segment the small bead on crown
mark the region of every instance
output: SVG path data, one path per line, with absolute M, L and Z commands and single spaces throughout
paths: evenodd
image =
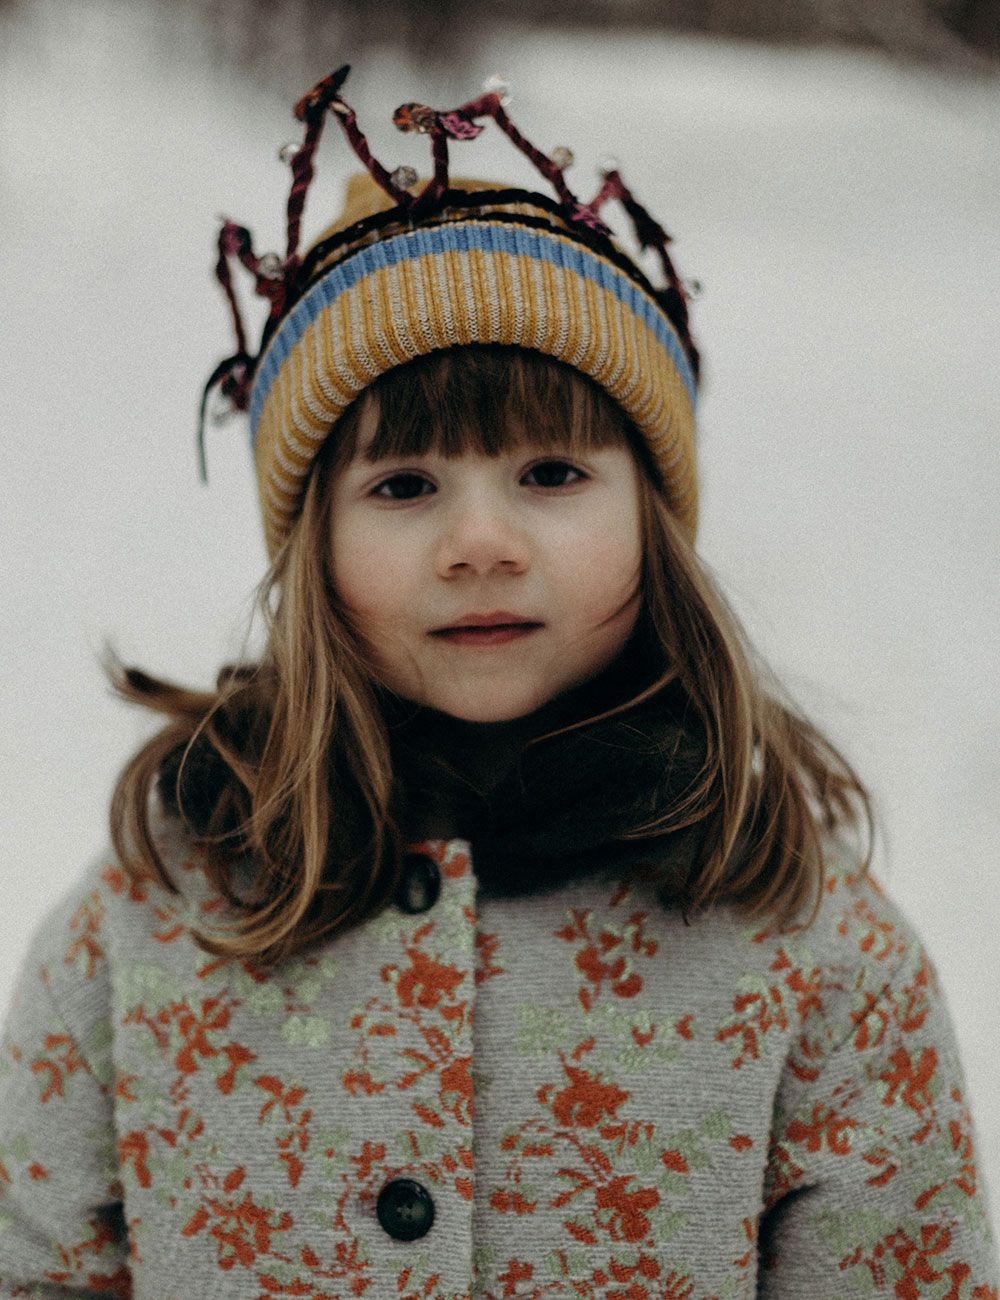
M 372 154 L 353 109 L 340 94 L 351 68 L 346 64 L 314 86 L 295 106 L 295 116 L 306 127 L 301 144 L 284 146 L 279 156 L 291 166 L 292 182 L 286 206 L 286 248 L 283 256 L 273 252 L 256 255 L 249 230 L 226 219 L 219 232 L 216 274 L 231 308 L 237 351 L 218 365 L 206 384 L 201 405 L 199 452 L 204 476 L 203 426 L 207 396 L 217 385 L 233 411 L 246 411 L 256 365 L 268 339 L 308 286 L 308 271 L 298 253 L 305 198 L 314 174 L 313 159 L 329 113 L 337 119 L 353 151 L 377 184 L 393 201 L 401 219 L 412 225 L 431 219 L 449 205 L 449 143 L 479 137 L 490 117 L 554 189 L 557 203 L 546 202 L 583 243 L 606 247 L 613 235 L 599 214 L 608 200 L 617 199 L 626 210 L 641 248 L 654 250 L 665 282 L 657 288 L 626 258 L 638 278 L 649 289 L 674 326 L 696 376 L 699 356 L 689 332 L 687 293 L 666 250 L 671 238 L 624 184 L 615 159 L 606 159 L 601 169 L 601 188 L 585 203 L 566 185 L 565 172 L 574 160 L 570 149 L 560 146 L 547 155 L 532 144 L 513 124 L 505 109 L 510 102 L 506 85 L 496 78 L 486 83 L 483 93 L 456 109 L 441 111 L 419 103 L 403 103 L 392 116 L 398 130 L 430 136 L 433 174 L 421 188 L 414 168 L 402 166 L 390 171 Z M 255 293 L 271 302 L 258 356 L 251 355 L 232 279 L 231 264 L 234 259 L 253 276 Z M 508 200 L 519 191 L 504 190 Z

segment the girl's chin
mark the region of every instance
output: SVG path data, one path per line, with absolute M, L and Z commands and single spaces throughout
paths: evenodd
M 475 726 L 514 726 L 534 719 L 544 721 L 552 711 L 562 713 L 573 704 L 579 693 L 577 684 L 570 684 L 559 689 L 536 696 L 522 696 L 504 699 L 449 699 L 438 697 L 409 701 L 414 704 L 455 722 Z
M 455 721 L 475 725 L 499 725 L 519 722 L 532 716 L 549 701 L 545 700 L 539 703 L 489 707 L 478 705 L 471 705 L 467 707 L 460 705 L 449 706 L 430 703 L 426 706 Z

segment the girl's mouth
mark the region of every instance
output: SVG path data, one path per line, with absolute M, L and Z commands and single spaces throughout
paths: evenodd
M 476 627 L 472 626 L 444 629 L 432 634 L 438 638 L 450 644 L 469 646 L 493 646 L 505 644 L 525 637 L 541 628 L 540 623 L 526 623 L 524 624 L 502 624 L 489 627 Z
M 544 626 L 541 622 L 519 618 L 515 615 L 496 614 L 480 616 L 467 616 L 454 625 L 434 630 L 431 635 L 452 645 L 475 647 L 488 647 L 506 644 L 526 637 Z

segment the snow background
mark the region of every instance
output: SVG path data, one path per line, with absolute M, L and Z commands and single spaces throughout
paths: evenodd
M 377 154 L 390 164 L 423 162 L 425 142 L 397 135 L 389 114 L 403 100 L 462 103 L 497 69 L 512 79 L 514 120 L 543 148 L 569 143 L 578 157 L 569 182 L 589 195 L 599 158 L 613 151 L 628 182 L 673 233 L 680 272 L 705 284 L 693 320 L 706 359 L 701 421 L 702 553 L 793 694 L 849 754 L 875 793 L 883 825 L 875 869 L 929 942 L 955 1017 L 979 1128 L 980 1154 L 1000 1230 L 1000 954 L 998 684 L 997 359 L 1000 354 L 1000 84 L 895 64 L 875 54 L 766 47 L 697 39 L 510 33 L 453 75 L 410 67 L 391 54 L 366 56 L 347 88 Z M 209 684 L 219 663 L 238 654 L 264 555 L 245 433 L 239 423 L 208 427 L 209 487 L 198 485 L 193 431 L 200 386 L 217 359 L 232 350 L 227 308 L 211 277 L 219 212 L 249 224 L 261 249 L 280 244 L 288 175 L 275 150 L 299 135 L 286 98 L 211 64 L 191 31 L 162 31 L 163 11 L 108 1 L 36 0 L 0 47 L 0 286 L 3 292 L 0 513 L 0 833 L 3 845 L 0 1003 L 6 1002 L 35 925 L 104 842 L 107 799 L 116 773 L 150 724 L 110 698 L 96 659 L 108 639 L 128 661 L 188 683 Z M 306 216 L 307 239 L 335 206 L 351 157 L 331 124 Z M 488 138 L 460 147 L 463 171 L 527 178 L 506 142 Z

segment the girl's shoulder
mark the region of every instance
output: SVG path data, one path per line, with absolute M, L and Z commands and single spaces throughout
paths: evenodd
M 745 948 L 761 951 L 756 967 L 792 980 L 806 995 L 811 987 L 822 983 L 829 992 L 840 991 L 852 1007 L 852 1021 L 859 1009 L 916 977 L 929 984 L 935 976 L 923 941 L 915 926 L 877 878 L 852 852 L 834 844 L 827 847 L 824 876 L 817 899 L 786 927 L 769 924 L 743 929 Z
M 707 928 L 720 947 L 732 948 L 734 962 L 756 970 L 777 970 L 794 955 L 796 961 L 811 968 L 829 968 L 840 972 L 844 980 L 859 979 L 861 971 L 870 971 L 876 983 L 924 952 L 922 942 L 914 925 L 871 870 L 867 869 L 855 848 L 834 843 L 825 846 L 823 878 L 812 898 L 784 925 L 771 918 L 766 911 L 747 914 L 728 904 L 712 909 L 703 917 Z
M 927 962 L 926 950 L 915 926 L 872 871 L 867 869 L 849 852 L 836 846 L 827 850 L 824 877 L 817 902 L 812 912 L 787 930 L 788 945 L 811 951 L 824 965 L 843 972 L 846 979 L 850 970 L 867 972 L 871 983 L 880 988 L 915 962 L 919 965 Z M 771 944 L 782 942 L 782 931 L 768 931 Z
M 158 952 L 176 936 L 189 933 L 197 916 L 217 912 L 223 904 L 205 876 L 203 855 L 186 834 L 179 820 L 158 815 L 153 825 L 155 844 L 176 892 L 155 878 L 137 878 L 110 851 L 92 860 L 36 925 L 14 991 L 14 1007 L 27 998 L 43 997 L 66 1022 L 98 1021 L 106 1012 L 116 972 L 157 964 Z
M 718 934 L 720 959 L 727 962 L 732 999 L 728 1024 L 782 1029 L 791 1072 L 798 1079 L 812 1078 L 826 1062 L 835 1070 L 845 1068 L 846 1059 L 908 1049 L 929 1033 L 944 1054 L 955 1055 L 950 1016 L 934 964 L 919 932 L 875 876 L 848 853 L 830 850 L 818 905 L 789 926 L 740 924 L 728 957 L 723 928 Z
M 906 914 L 863 861 L 863 856 L 854 846 L 833 841 L 825 846 L 823 879 L 797 913 L 784 923 L 762 905 L 757 910 L 720 900 L 689 912 L 678 903 L 665 902 L 661 912 L 658 864 L 642 862 L 626 874 L 620 887 L 615 887 L 619 877 L 611 871 L 595 890 L 571 885 L 567 892 L 571 904 L 584 904 L 603 896 L 608 913 L 624 917 L 640 907 L 644 923 L 661 929 L 675 959 L 684 956 L 720 971 L 753 973 L 762 976 L 779 971 L 793 959 L 801 968 L 837 970 L 844 981 L 859 979 L 864 970 L 877 982 L 923 953 L 922 939 Z
M 621 999 L 634 987 L 636 1003 L 673 1007 L 679 1022 L 696 1026 L 699 1039 L 732 1052 L 731 1065 L 746 1074 L 754 1067 L 792 1057 L 804 1071 L 876 1040 L 887 1044 L 886 1029 L 897 1027 L 903 1041 L 912 1041 L 911 1031 L 948 1015 L 935 969 L 916 927 L 851 851 L 830 847 L 820 896 L 789 924 L 750 914 L 727 902 L 687 916 L 677 907 L 660 908 L 653 886 L 640 881 L 619 890 L 570 888 L 540 925 L 549 958 L 562 967 L 568 942 L 573 973 L 582 981 L 613 972 L 615 959 L 623 966 L 615 989 Z M 502 919 L 493 913 L 491 929 L 502 930 Z
M 829 949 L 831 955 L 846 955 L 855 951 L 867 959 L 880 954 L 883 961 L 890 957 L 889 947 L 894 950 L 911 944 L 916 938 L 911 922 L 883 885 L 877 874 L 865 866 L 855 851 L 835 843 L 825 849 L 823 878 L 817 893 L 783 932 L 794 935 L 810 936 L 813 943 Z M 876 944 L 872 936 L 873 929 L 882 934 L 887 943 Z M 783 931 L 778 926 L 767 931 L 777 935 Z

